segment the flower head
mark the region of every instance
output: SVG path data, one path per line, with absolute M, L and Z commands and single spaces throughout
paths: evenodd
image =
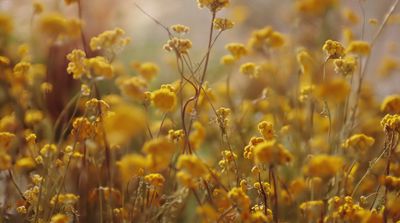
M 200 8 L 204 8 L 204 7 L 208 8 L 213 12 L 219 11 L 220 10 L 228 6 L 230 2 L 230 0 L 197 0 L 198 4 L 198 5 Z
M 314 177 L 329 178 L 334 176 L 342 169 L 344 162 L 342 158 L 343 157 L 324 155 L 316 155 L 312 157 L 311 158 L 306 165 L 303 170 L 306 175 Z
M 119 51 L 124 47 L 131 42 L 130 37 L 124 37 L 125 33 L 124 29 L 119 28 L 115 28 L 117 29 L 106 31 L 104 32 L 95 37 L 93 37 L 90 41 L 90 46 L 91 50 L 95 51 L 96 50 L 103 50 L 110 51 L 113 53 L 115 53 Z
M 161 110 L 161 111 L 166 112 L 172 111 L 175 107 L 177 102 L 177 99 L 174 87 L 171 85 L 162 85 L 161 88 L 153 92 L 152 93 L 152 101 L 155 107 L 156 107 Z
M 323 48 L 322 48 L 328 57 L 332 59 L 339 58 L 343 57 L 345 54 L 345 49 L 340 42 L 335 41 L 331 40 L 327 40 L 323 46 Z
M 214 26 L 215 29 L 218 30 L 224 31 L 230 29 L 232 29 L 234 27 L 234 23 L 230 20 L 225 18 L 215 18 L 213 22 Z

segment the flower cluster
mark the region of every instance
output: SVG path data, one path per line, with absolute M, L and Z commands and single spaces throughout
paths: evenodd
M 396 74 L 400 69 L 399 53 L 389 35 L 393 35 L 392 26 L 400 21 L 395 12 L 400 2 L 393 0 L 383 20 L 367 17 L 371 15 L 383 16 L 372 6 L 378 2 L 359 1 L 357 7 L 345 1 L 331 0 L 262 1 L 194 0 L 185 3 L 195 7 L 168 7 L 169 19 L 188 18 L 183 24 L 169 25 L 137 4 L 138 14 L 127 27 L 142 27 L 138 29 L 104 28 L 120 23 L 128 11 L 117 4 L 105 6 L 95 1 L 65 0 L 53 4 L 37 1 L 20 7 L 20 1 L 5 1 L 0 18 L 0 222 L 64 223 L 83 222 L 213 222 L 275 223 L 280 222 L 357 223 L 379 223 L 400 222 L 400 96 L 396 88 Z M 138 38 L 131 47 L 129 33 Z M 149 6 L 169 4 L 162 1 L 155 1 Z M 141 15 L 149 21 L 139 26 Z

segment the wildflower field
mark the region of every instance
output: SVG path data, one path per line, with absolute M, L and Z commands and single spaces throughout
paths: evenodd
M 0 222 L 65 223 L 189 222 L 314 223 L 400 223 L 400 100 L 400 0 L 100 0 L 0 0 Z

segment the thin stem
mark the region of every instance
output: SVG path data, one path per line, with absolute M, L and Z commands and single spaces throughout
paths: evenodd
M 370 172 L 374 166 L 383 156 L 387 150 L 386 145 L 386 141 L 384 147 L 384 148 L 382 152 L 376 159 L 371 162 L 367 170 L 361 178 L 357 184 L 354 188 L 351 194 L 351 197 L 354 197 L 355 194 L 361 184 L 366 177 Z
M 8 169 L 8 173 L 11 180 L 11 181 L 19 194 L 20 195 L 22 199 L 26 201 L 26 199 L 24 195 L 23 194 L 22 190 L 21 190 L 16 182 L 11 170 L 12 169 Z
M 261 174 L 262 173 L 258 172 L 258 180 L 260 185 L 261 191 L 263 197 L 264 209 L 264 214 L 267 215 L 267 206 L 268 208 L 267 201 L 267 197 L 266 193 L 264 189 L 264 186 L 261 180 Z
M 212 45 L 213 34 L 214 28 L 213 22 L 216 16 L 216 12 L 212 12 L 212 16 L 211 21 L 209 36 L 207 53 L 206 55 L 204 67 L 201 77 L 199 86 L 197 91 L 194 97 L 195 97 L 194 111 L 196 111 L 198 106 L 198 102 L 201 90 L 204 83 L 205 78 L 208 67 L 209 60 L 210 56 L 210 53 Z M 193 117 L 190 121 L 188 129 L 188 135 L 185 137 L 189 137 L 189 135 L 191 131 L 193 121 Z M 189 149 L 189 153 L 191 153 L 192 152 L 190 148 Z
M 278 223 L 279 221 L 279 212 L 278 195 L 276 179 L 275 170 L 274 166 L 270 166 L 270 168 L 272 179 L 274 190 L 274 212 L 273 217 L 275 222 Z
M 158 138 L 162 130 L 162 128 L 166 119 L 168 113 L 164 113 L 162 120 L 160 125 L 159 130 L 157 134 L 157 136 Z

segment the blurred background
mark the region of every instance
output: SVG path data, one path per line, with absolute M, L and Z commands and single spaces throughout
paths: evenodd
M 296 61 L 296 52 L 301 48 L 305 48 L 314 54 L 322 55 L 322 46 L 327 39 L 339 40 L 346 46 L 348 39 L 372 41 L 394 0 L 244 0 L 231 0 L 230 6 L 218 13 L 218 17 L 226 17 L 235 22 L 235 28 L 224 32 L 213 48 L 207 80 L 212 84 L 226 77 L 227 72 L 220 65 L 219 59 L 227 53 L 225 45 L 231 42 L 246 43 L 254 30 L 269 26 L 287 37 L 286 55 L 292 61 Z M 193 41 L 193 47 L 190 51 L 193 62 L 201 60 L 207 49 L 208 33 L 211 16 L 208 9 L 199 9 L 195 0 L 81 0 L 82 18 L 86 43 L 93 37 L 106 30 L 111 30 L 117 27 L 124 29 L 132 41 L 117 58 L 114 63 L 117 72 L 135 74 L 134 64 L 138 62 L 154 62 L 160 66 L 160 73 L 149 89 L 156 89 L 163 83 L 169 83 L 179 78 L 175 65 L 175 56 L 162 49 L 168 38 L 166 31 L 142 11 L 138 7 L 168 27 L 175 24 L 182 24 L 190 27 L 190 32 L 185 36 Z M 5 26 L 6 16 L 12 19 L 12 34 L 7 43 L 0 42 L 0 54 L 6 54 L 10 58 L 18 58 L 17 53 L 12 50 L 25 43 L 29 43 L 33 62 L 47 64 L 47 79 L 55 88 L 46 99 L 51 117 L 57 117 L 73 94 L 77 92 L 80 86 L 66 71 L 67 64 L 66 55 L 73 49 L 82 47 L 82 42 L 80 38 L 60 43 L 55 42 L 39 31 L 40 17 L 44 14 L 57 12 L 68 18 L 78 18 L 78 4 L 65 5 L 64 0 L 0 0 L 0 29 Z M 400 55 L 399 51 L 400 23 L 399 9 L 397 9 L 382 32 L 373 49 L 367 68 L 367 86 L 376 91 L 379 101 L 388 94 L 400 93 Z M 251 81 L 239 74 L 239 69 L 235 69 L 232 84 L 237 86 L 244 85 L 242 89 L 252 90 Z M 35 14 L 33 4 L 40 3 L 43 7 L 43 12 Z M 113 91 L 112 87 L 102 86 L 105 94 Z M 294 77 L 298 69 L 297 64 L 290 74 Z M 248 92 L 237 91 L 244 95 Z M 324 61 L 315 61 L 320 65 Z M 311 4 L 316 8 L 308 8 Z M 324 8 L 325 3 L 330 8 Z M 250 57 L 245 60 L 255 59 Z

